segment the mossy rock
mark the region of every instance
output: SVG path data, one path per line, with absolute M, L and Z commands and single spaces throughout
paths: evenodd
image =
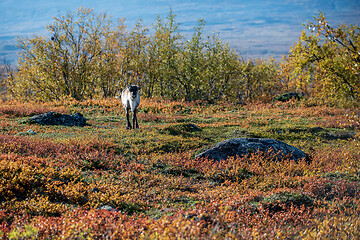
M 307 195 L 302 193 L 297 193 L 289 191 L 283 191 L 266 197 L 260 196 L 257 197 L 252 201 L 249 203 L 257 209 L 261 206 L 263 208 L 269 210 L 269 211 L 274 213 L 275 212 L 283 211 L 287 208 L 291 206 L 299 207 L 303 206 L 307 208 L 312 208 L 315 204 L 315 203 L 314 199 Z
M 163 131 L 168 133 L 171 135 L 182 135 L 194 132 L 201 131 L 201 129 L 194 124 L 190 123 L 183 123 L 175 125 L 174 125 L 164 128 Z
M 360 173 L 355 173 L 341 172 L 335 171 L 337 172 L 329 172 L 324 174 L 323 177 L 332 180 L 341 180 L 356 181 L 360 182 Z
M 305 205 L 303 206 L 308 207 L 313 206 L 314 202 L 314 200 L 309 196 L 301 193 L 289 192 L 285 191 L 283 192 L 277 193 L 268 197 L 263 198 L 263 203 L 266 204 L 270 204 L 275 203 L 284 204 L 288 206 L 292 205 L 296 206 L 300 206 Z

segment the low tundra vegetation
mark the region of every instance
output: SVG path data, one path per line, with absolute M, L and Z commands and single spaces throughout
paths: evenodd
M 99 100 L 41 103 L 1 102 L 0 114 L 0 238 L 5 239 L 188 239 L 247 239 L 251 238 L 270 239 L 276 238 L 307 239 L 344 238 L 355 239 L 360 237 L 360 179 L 359 110 L 319 106 L 309 106 L 303 101 L 277 102 L 266 104 L 235 105 L 230 103 L 211 104 L 202 102 L 160 101 L 154 99 L 143 99 L 138 114 L 140 129 L 130 131 L 125 129 L 125 117 L 119 100 Z M 206 159 L 194 159 L 196 154 L 223 140 L 237 137 L 257 137 L 278 139 L 301 149 L 309 154 L 311 161 L 272 160 L 266 153 L 255 153 L 249 156 L 232 158 L 219 162 Z M 29 116 L 52 111 L 70 114 L 80 112 L 88 119 L 86 127 L 75 127 L 30 125 L 24 122 Z M 21 134 L 31 129 L 37 134 Z

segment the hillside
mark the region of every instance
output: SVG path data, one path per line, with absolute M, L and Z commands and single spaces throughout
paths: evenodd
M 0 234 L 4 239 L 159 239 L 247 239 L 300 238 L 305 239 L 344 238 L 355 239 L 360 237 L 360 110 L 309 105 L 306 101 L 262 104 L 236 105 L 228 103 L 209 104 L 202 102 L 183 102 L 142 99 L 139 115 L 140 130 L 126 130 L 124 113 L 119 100 L 105 100 L 40 103 L 1 102 L 0 109 Z M 272 160 L 267 154 L 258 153 L 242 158 L 231 158 L 220 163 L 205 159 L 197 160 L 193 156 L 225 139 L 241 137 L 268 138 L 280 140 L 301 149 L 310 156 L 311 161 Z M 51 111 L 70 114 L 80 112 L 87 118 L 88 126 L 76 127 L 31 125 L 23 122 L 31 116 Z

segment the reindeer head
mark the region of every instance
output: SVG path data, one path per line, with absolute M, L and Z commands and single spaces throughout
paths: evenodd
M 138 93 L 138 92 L 141 88 L 139 86 L 133 85 L 131 85 L 127 87 L 129 91 L 131 94 L 131 98 L 133 101 L 136 97 Z

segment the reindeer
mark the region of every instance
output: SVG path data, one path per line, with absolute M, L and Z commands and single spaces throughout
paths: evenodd
M 137 109 L 140 103 L 140 97 L 139 93 L 140 87 L 135 85 L 130 85 L 123 90 L 121 96 L 122 103 L 125 109 L 126 113 L 127 124 L 126 129 L 132 129 L 139 128 L 139 127 L 136 114 L 137 113 Z M 129 111 L 130 109 L 133 113 L 132 119 L 133 125 L 132 127 L 129 118 Z

